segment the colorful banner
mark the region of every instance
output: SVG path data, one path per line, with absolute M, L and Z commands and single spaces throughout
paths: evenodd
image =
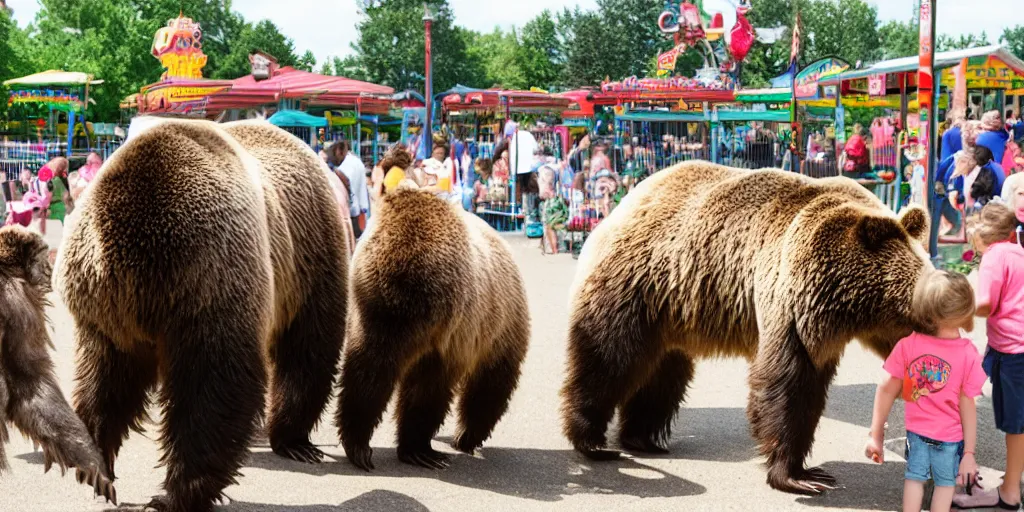
M 70 112 L 83 110 L 84 104 L 77 92 L 60 89 L 24 89 L 20 90 L 14 90 L 9 93 L 8 104 L 10 106 L 18 104 L 35 104 L 44 105 L 51 109 Z
M 658 78 L 639 78 L 633 76 L 619 82 L 607 82 L 602 84 L 601 88 L 603 92 L 652 92 L 656 93 L 716 90 L 728 90 L 724 83 L 717 81 L 707 84 L 697 79 L 684 77 Z
M 675 70 L 677 59 L 680 53 L 679 48 L 677 47 L 659 55 L 657 60 L 658 62 L 658 70 L 670 72 Z
M 833 58 L 819 60 L 806 67 L 795 76 L 794 81 L 795 94 L 798 99 L 816 99 L 820 97 L 818 82 L 824 79 L 838 75 L 849 69 L 850 65 L 841 60 Z
M 885 96 L 887 85 L 886 81 L 887 75 L 885 74 L 869 75 L 868 82 L 868 92 L 869 96 Z

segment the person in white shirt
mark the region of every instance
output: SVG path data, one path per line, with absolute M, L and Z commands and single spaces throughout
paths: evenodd
M 341 171 L 349 180 L 350 190 L 350 214 L 354 235 L 358 240 L 366 226 L 366 215 L 369 208 L 369 197 L 366 182 L 365 166 L 357 154 L 352 151 L 348 141 L 342 140 L 331 145 L 328 149 L 329 164 L 337 170 Z

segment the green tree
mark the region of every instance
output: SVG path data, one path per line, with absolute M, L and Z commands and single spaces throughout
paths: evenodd
M 911 23 L 894 21 L 887 22 L 879 28 L 879 39 L 881 44 L 880 59 L 891 59 L 910 56 L 919 53 L 919 24 L 915 18 Z
M 564 70 L 564 83 L 569 87 L 592 86 L 598 84 L 603 80 L 613 76 L 617 79 L 627 76 L 621 65 L 613 65 L 609 63 L 616 48 L 617 38 L 610 32 L 605 32 L 604 20 L 597 12 L 583 11 L 577 7 L 574 11 L 566 9 L 559 15 L 559 32 L 568 50 Z
M 464 85 L 486 88 L 495 86 L 508 89 L 522 89 L 530 85 L 525 68 L 522 64 L 521 57 L 523 53 L 517 38 L 515 32 L 505 32 L 496 27 L 491 33 L 485 34 L 471 33 L 467 34 L 467 59 L 470 65 L 481 72 L 474 80 L 465 81 Z
M 549 10 L 544 10 L 536 17 L 525 25 L 520 33 L 519 60 L 528 85 L 549 88 L 558 85 L 563 77 L 564 55 L 562 44 L 558 37 L 555 18 Z
M 389 85 L 397 89 L 423 89 L 425 68 L 424 49 L 424 3 L 419 0 L 367 0 L 361 6 L 361 18 L 357 23 L 358 38 L 353 47 L 362 68 L 371 81 Z M 427 0 L 427 4 L 433 14 L 432 30 L 433 82 L 435 91 L 440 91 L 468 78 L 466 56 L 466 38 L 464 33 L 454 25 L 454 15 L 446 0 Z
M 255 25 L 244 23 L 238 33 L 228 41 L 228 53 L 221 57 L 219 66 L 209 74 L 212 78 L 231 79 L 246 75 L 250 72 L 249 54 L 259 51 L 272 55 L 281 66 L 299 66 L 299 60 L 295 54 L 295 49 L 292 40 L 283 35 L 275 24 L 269 20 L 263 20 Z
M 760 2 L 756 4 L 749 17 L 752 24 L 760 28 L 785 28 L 782 37 L 772 44 L 755 43 L 741 74 L 741 80 L 745 86 L 761 86 L 767 84 L 768 80 L 786 71 L 791 53 L 792 31 L 795 11 L 800 12 L 801 26 L 801 45 L 800 64 L 805 65 L 822 58 L 837 57 L 854 64 L 858 61 L 871 61 L 882 57 L 886 50 L 882 46 L 876 9 L 863 0 L 779 0 L 770 2 Z
M 311 50 L 307 50 L 297 61 L 296 68 L 306 71 L 312 72 L 316 65 L 317 61 L 314 55 Z
M 361 60 L 355 55 L 347 55 L 345 58 L 333 57 L 332 62 L 334 70 L 334 75 L 360 80 L 367 80 L 367 76 L 365 70 L 362 66 Z
M 1000 38 L 1000 42 L 1008 45 L 1010 51 L 1019 58 L 1024 59 L 1024 25 L 1018 25 L 1012 28 L 1006 28 Z
M 945 51 L 965 49 L 990 45 L 987 34 L 983 31 L 980 35 L 969 34 L 965 35 L 962 34 L 956 37 L 945 35 L 939 35 L 937 42 L 937 47 L 938 51 Z

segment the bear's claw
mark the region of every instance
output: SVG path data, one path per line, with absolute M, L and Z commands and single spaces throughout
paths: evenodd
M 276 446 L 272 448 L 273 452 L 280 456 L 300 462 L 314 464 L 323 462 L 325 455 L 323 452 L 307 440 L 302 442 Z
M 669 454 L 669 449 L 661 443 L 653 439 L 644 437 L 625 437 L 620 439 L 620 443 L 623 448 L 629 451 L 653 454 Z
M 446 469 L 450 464 L 450 458 L 446 455 L 429 448 L 428 449 L 413 451 L 405 451 L 399 450 L 398 455 L 399 460 L 406 463 L 423 467 L 429 469 Z
M 777 490 L 798 494 L 811 495 L 818 495 L 825 491 L 835 489 L 838 481 L 831 475 L 819 467 L 815 467 L 802 470 L 793 475 L 784 477 L 780 479 L 774 478 L 770 471 L 768 482 L 771 487 Z

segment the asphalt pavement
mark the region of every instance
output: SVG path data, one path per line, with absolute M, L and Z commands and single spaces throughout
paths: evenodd
M 627 456 L 617 462 L 592 463 L 573 452 L 560 430 L 558 393 L 564 374 L 568 295 L 576 264 L 569 255 L 542 256 L 537 242 L 512 234 L 508 237 L 526 281 L 534 332 L 521 380 L 510 409 L 477 456 L 457 454 L 447 445 L 455 431 L 451 416 L 435 439 L 434 448 L 454 455 L 449 470 L 432 471 L 399 463 L 394 448 L 395 427 L 389 412 L 373 439 L 375 471 L 367 474 L 348 464 L 331 421 L 333 401 L 313 439 L 330 457 L 324 464 L 308 465 L 276 457 L 263 441 L 253 447 L 238 484 L 225 489 L 230 502 L 219 509 L 226 512 L 257 511 L 319 512 L 336 511 L 410 511 L 683 510 L 707 511 L 754 510 L 896 510 L 900 504 L 903 469 L 903 423 L 899 403 L 888 424 L 886 464 L 869 463 L 863 456 L 876 382 L 882 376 L 881 361 L 855 342 L 848 347 L 833 385 L 809 463 L 822 466 L 839 478 L 840 488 L 812 498 L 774 492 L 765 483 L 763 460 L 750 436 L 745 414 L 748 363 L 733 358 L 698 362 L 696 377 L 671 435 L 671 453 L 663 456 Z M 14 433 L 6 451 L 13 470 L 0 476 L 0 511 L 98 511 L 111 509 L 69 474 L 63 477 L 56 469 L 44 475 L 42 453 L 34 453 L 32 443 Z M 124 503 L 140 505 L 159 493 L 165 470 L 158 466 L 157 428 L 149 423 L 144 435 L 132 434 L 116 460 L 118 497 Z M 73 387 L 74 352 L 71 317 L 56 295 L 50 314 L 56 351 L 54 356 L 63 391 L 69 397 Z M 994 430 L 990 399 L 980 399 L 978 457 L 986 482 L 998 482 L 1004 454 L 1002 437 Z M 984 323 L 979 323 L 973 336 L 979 347 L 984 346 Z M 150 415 L 159 422 L 158 409 Z

